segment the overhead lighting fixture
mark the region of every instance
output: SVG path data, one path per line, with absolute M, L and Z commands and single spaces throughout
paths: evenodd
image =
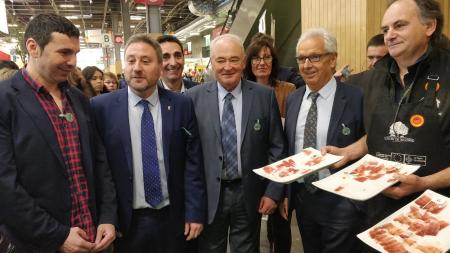
M 137 8 L 135 9 L 140 10 L 146 10 L 147 9 L 146 6 L 139 5 L 135 7 Z
M 71 4 L 60 4 L 59 6 L 62 8 L 75 8 L 75 5 Z
M 74 25 L 78 28 L 82 27 L 80 25 L 76 24 Z
M 65 16 L 66 18 L 70 20 L 79 19 L 81 18 L 81 15 L 72 15 L 70 16 Z M 92 14 L 88 14 L 90 15 L 83 15 L 84 20 L 85 19 L 89 19 L 92 18 Z
M 131 25 L 130 28 L 135 28 L 136 26 L 135 25 Z
M 214 25 L 205 25 L 204 28 L 211 29 L 217 27 Z
M 134 20 L 139 21 L 145 18 L 142 16 L 131 15 L 130 18 L 130 20 Z
M 11 42 L 13 43 L 17 43 L 18 41 L 18 39 L 16 38 L 11 38 Z
M 198 32 L 190 32 L 190 36 L 198 36 L 201 34 Z
M 14 23 L 12 24 L 8 24 L 8 27 L 18 27 L 18 25 Z

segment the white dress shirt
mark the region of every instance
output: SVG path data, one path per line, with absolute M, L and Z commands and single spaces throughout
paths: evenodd
M 146 99 L 149 103 L 149 108 L 153 118 L 154 123 L 157 147 L 157 154 L 159 166 L 163 200 L 158 206 L 153 207 L 145 201 L 145 196 L 143 176 L 142 154 L 141 147 L 141 121 L 143 110 L 142 105 L 138 104 L 142 99 L 142 98 L 133 93 L 133 92 L 128 86 L 128 105 L 129 121 L 133 163 L 133 209 L 150 208 L 148 207 L 159 209 L 168 205 L 169 203 L 169 198 L 167 186 L 167 180 L 164 159 L 162 137 L 162 129 L 161 106 L 159 100 L 158 89 L 156 88 L 152 95 Z
M 180 94 L 184 94 L 184 93 L 186 90 L 183 80 L 182 79 L 181 85 Z M 160 79 L 160 80 L 163 85 L 164 89 L 172 91 L 169 86 L 168 87 L 162 79 Z M 176 92 L 175 90 L 174 92 Z
M 316 102 L 317 106 L 317 146 L 312 148 L 319 149 L 327 145 L 327 138 L 330 120 L 333 107 L 334 99 L 336 91 L 337 84 L 335 79 L 336 78 L 332 77 L 327 84 L 318 91 L 319 95 Z M 306 90 L 302 102 L 297 120 L 295 135 L 295 153 L 297 154 L 303 150 L 304 134 L 305 127 L 307 115 L 311 106 L 312 101 L 309 95 L 312 92 L 306 84 Z M 328 169 L 324 169 L 319 172 L 319 179 L 325 178 L 330 175 L 330 171 Z M 304 182 L 301 178 L 298 182 Z
M 242 110 L 242 87 L 240 82 L 233 91 L 230 92 L 226 90 L 217 82 L 218 90 L 219 112 L 220 124 L 222 120 L 223 106 L 224 108 L 225 97 L 228 93 L 232 93 L 234 97 L 231 101 L 233 107 L 235 119 L 237 139 L 237 149 L 238 169 L 239 177 L 243 176 L 242 175 L 241 160 L 240 148 L 241 150 L 241 142 Z

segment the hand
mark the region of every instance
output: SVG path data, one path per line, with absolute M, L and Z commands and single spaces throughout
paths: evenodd
M 410 175 L 396 175 L 396 180 L 397 178 L 400 183 L 400 185 L 394 186 L 388 188 L 382 192 L 385 196 L 395 199 L 399 199 L 411 194 L 412 193 L 422 191 L 426 189 L 426 187 L 423 178 L 412 174 Z
M 199 236 L 203 229 L 203 224 L 195 223 L 185 223 L 185 230 L 184 235 L 187 236 L 186 238 L 186 242 L 187 241 L 197 238 Z
M 322 156 L 328 153 L 335 155 L 343 156 L 343 159 L 336 163 L 331 166 L 333 168 L 339 168 L 343 166 L 349 162 L 350 161 L 358 159 L 368 153 L 368 149 L 366 139 L 367 141 L 367 135 L 365 135 L 355 142 L 354 143 L 343 148 L 339 148 L 332 146 L 326 146 L 321 149 Z
M 98 252 L 104 250 L 114 241 L 116 237 L 115 226 L 111 224 L 100 224 L 97 229 L 97 233 L 95 243 L 95 245 L 91 252 Z
M 89 252 L 94 248 L 95 244 L 88 241 L 89 240 L 87 235 L 85 231 L 78 227 L 71 227 L 70 230 L 69 234 L 64 243 L 60 248 L 59 250 L 62 252 L 67 253 L 80 253 Z
M 272 214 L 276 209 L 277 207 L 277 203 L 276 205 L 275 201 L 268 197 L 264 196 L 261 199 L 258 212 L 264 215 Z
M 278 207 L 280 214 L 285 220 L 288 220 L 288 198 L 284 198 L 283 201 Z
M 345 151 L 345 148 L 340 148 L 332 146 L 325 146 L 321 148 L 321 152 L 323 156 L 324 155 L 328 153 L 339 156 L 343 156 L 343 159 L 342 159 L 331 166 L 329 167 L 334 168 L 339 168 L 343 166 L 349 162 L 351 160 L 348 154 L 349 153 Z

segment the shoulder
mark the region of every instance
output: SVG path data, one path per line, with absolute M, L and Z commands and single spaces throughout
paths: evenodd
M 105 105 L 110 103 L 122 97 L 127 97 L 127 94 L 128 90 L 126 89 L 121 89 L 114 91 L 115 92 L 105 93 L 91 98 L 91 104 Z

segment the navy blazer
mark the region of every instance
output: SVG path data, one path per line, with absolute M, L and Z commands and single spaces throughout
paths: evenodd
M 52 124 L 37 98 L 30 87 L 23 78 L 21 70 L 10 79 L 0 83 L 0 204 L 0 233 L 5 234 L 19 246 L 23 251 L 40 252 L 55 252 L 64 242 L 69 234 L 70 226 L 71 195 L 68 172 L 61 153 Z M 89 102 L 77 88 L 69 87 L 64 91 L 72 105 L 79 127 L 79 132 L 82 155 L 82 162 L 89 188 L 89 207 L 96 225 L 106 223 L 115 224 L 117 217 L 115 191 L 110 172 L 107 165 L 103 147 L 95 131 L 94 123 L 91 118 Z
M 184 231 L 184 222 L 204 223 L 206 216 L 206 194 L 203 169 L 202 154 L 196 119 L 192 102 L 190 98 L 166 90 L 158 86 L 159 99 L 161 106 L 164 160 L 167 176 L 171 219 L 174 231 Z M 123 89 L 92 98 L 91 103 L 98 125 L 100 135 L 105 144 L 108 159 L 118 194 L 119 206 L 119 228 L 122 233 L 126 233 L 130 227 L 132 215 L 133 183 L 133 171 L 132 152 L 128 114 L 128 89 Z

